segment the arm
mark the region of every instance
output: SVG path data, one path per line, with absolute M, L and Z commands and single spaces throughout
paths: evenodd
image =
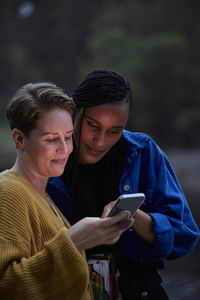
M 137 210 L 133 217 L 133 222 L 132 226 L 135 231 L 148 243 L 152 246 L 155 242 L 155 233 L 153 232 L 152 225 L 152 220 L 151 216 L 150 216 L 139 209 L 137 209 Z M 107 216 L 114 205 L 115 205 L 116 201 L 116 200 L 111 202 L 105 206 L 102 214 L 102 218 L 108 217 Z
M 53 295 L 57 298 L 69 293 L 74 288 L 77 292 L 77 297 L 81 296 L 86 288 L 88 283 L 87 272 L 87 265 L 83 258 L 75 248 L 67 233 L 66 229 L 62 229 L 56 237 L 47 243 L 45 245 L 44 249 L 40 251 L 34 256 L 28 257 L 27 251 L 15 242 L 0 238 L 0 244 L 1 260 L 0 267 L 2 271 L 0 277 L 0 293 L 2 298 L 9 299 L 20 298 L 23 292 L 24 298 L 31 299 L 45 299 Z M 78 275 L 71 280 L 72 274 L 76 274 Z
M 133 228 L 136 230 L 130 230 L 125 233 L 122 242 L 124 251 L 135 260 L 145 260 L 161 262 L 164 259 L 173 259 L 188 254 L 194 247 L 199 237 L 199 231 L 194 221 L 187 202 L 172 168 L 168 160 L 164 154 L 152 140 L 150 140 L 146 147 L 140 153 L 133 163 L 132 178 L 135 190 L 130 192 L 142 192 L 147 196 L 144 205 L 142 208 L 143 212 L 150 216 L 152 220 L 152 229 L 156 237 L 153 245 L 149 245 L 145 240 L 138 228 Z M 137 177 L 139 179 L 137 187 L 136 185 Z M 135 221 L 133 227 L 137 225 Z
M 4 193 L 0 193 L 0 281 L 0 294 L 3 299 L 20 299 L 22 294 L 25 299 L 49 299 L 53 297 L 56 299 L 60 299 L 67 295 L 72 298 L 76 295 L 79 300 L 86 291 L 88 283 L 88 268 L 85 259 L 77 249 L 69 236 L 66 228 L 61 225 L 59 230 L 58 224 L 54 230 L 54 226 L 50 227 L 44 222 L 44 228 L 38 224 L 38 220 L 39 216 L 36 207 L 30 207 L 31 202 L 25 204 L 14 191 L 10 191 L 10 200 L 4 197 Z M 43 230 L 46 230 L 52 236 L 45 241 L 43 237 Z
M 152 228 L 152 217 L 144 212 L 142 210 L 138 209 L 135 214 L 134 217 L 133 229 L 149 244 L 152 245 L 154 245 L 156 238 L 156 236 Z
M 46 210 L 46 203 L 38 208 L 38 202 L 33 202 L 26 190 L 26 200 L 21 198 L 13 188 L 9 192 L 9 199 L 4 197 L 4 193 L 0 191 L 0 286 L 0 293 L 3 298 L 8 299 L 19 298 L 23 291 L 24 298 L 31 299 L 47 299 L 53 296 L 60 299 L 67 294 L 69 299 L 75 298 L 80 300 L 85 292 L 89 282 L 88 267 L 85 258 L 79 251 L 102 243 L 109 244 L 117 241 L 123 230 L 118 227 L 117 222 L 124 219 L 127 216 L 122 215 L 115 218 L 109 218 L 102 220 L 98 218 L 85 218 L 68 230 L 63 225 L 50 211 L 50 215 Z M 51 216 L 50 220 L 46 222 L 46 214 Z M 42 214 L 42 219 L 39 218 Z
M 120 237 L 120 236 L 126 229 L 132 225 L 133 221 L 131 218 L 129 221 L 129 215 L 123 212 L 115 216 L 103 219 L 99 218 L 90 218 L 88 217 L 81 220 L 72 226 L 69 230 L 69 234 L 74 243 L 79 250 L 83 250 L 91 248 L 100 245 L 110 245 L 116 243 Z M 126 223 L 126 227 L 120 226 L 118 222 L 123 221 L 128 221 L 128 226 Z

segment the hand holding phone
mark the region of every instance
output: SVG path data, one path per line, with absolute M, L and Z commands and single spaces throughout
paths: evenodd
M 108 215 L 108 217 L 114 216 L 116 214 L 122 211 L 129 211 L 130 213 L 130 217 L 132 217 L 136 211 L 141 205 L 145 199 L 145 195 L 142 193 L 134 193 L 130 194 L 124 194 L 118 197 L 117 200 L 116 204 L 113 207 Z

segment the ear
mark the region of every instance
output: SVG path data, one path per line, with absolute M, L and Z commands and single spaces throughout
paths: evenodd
M 24 135 L 20 130 L 15 128 L 15 129 L 12 130 L 12 136 L 17 148 L 23 150 L 24 148 Z

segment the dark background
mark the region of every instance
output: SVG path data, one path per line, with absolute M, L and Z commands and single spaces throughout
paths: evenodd
M 13 0 L 1 0 L 0 7 L 0 170 L 10 167 L 13 163 L 15 158 L 15 148 L 10 136 L 5 116 L 5 108 L 8 100 L 18 88 L 28 82 L 45 81 L 52 81 L 61 87 L 70 95 L 77 84 L 86 73 L 98 68 L 115 69 L 124 75 L 131 83 L 134 94 L 133 110 L 128 125 L 128 129 L 145 132 L 152 136 L 169 157 L 172 163 L 186 195 L 196 222 L 199 226 L 200 204 L 200 99 L 200 21 L 199 12 L 200 4 L 199 0 L 123 0 L 89 0 L 85 1 L 71 0 L 35 0 L 31 1 Z M 200 299 L 200 278 L 199 243 L 194 251 L 186 257 L 167 263 L 167 270 L 161 271 L 171 300 L 188 299 Z

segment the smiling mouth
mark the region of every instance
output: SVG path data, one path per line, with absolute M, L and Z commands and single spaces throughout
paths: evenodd
M 61 164 L 61 165 L 66 163 L 66 162 L 68 158 L 63 158 L 61 159 L 53 159 L 52 161 L 57 164 Z
M 105 150 L 91 148 L 90 146 L 87 146 L 88 152 L 94 155 L 101 155 L 105 153 Z

